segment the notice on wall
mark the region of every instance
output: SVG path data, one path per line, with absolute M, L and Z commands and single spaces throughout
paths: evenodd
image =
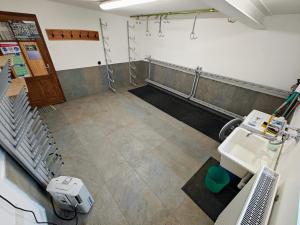
M 39 50 L 38 50 L 36 45 L 25 45 L 26 51 L 29 59 L 32 60 L 40 60 L 41 58 L 41 56 Z
M 21 40 L 36 39 L 40 38 L 39 33 L 37 29 L 36 25 L 34 21 L 16 21 L 18 22 L 13 21 L 11 23 L 10 21 L 10 26 L 13 32 L 16 39 Z
M 15 38 L 11 29 L 8 22 L 0 22 L 0 40 L 2 41 L 11 40 L 15 40 Z

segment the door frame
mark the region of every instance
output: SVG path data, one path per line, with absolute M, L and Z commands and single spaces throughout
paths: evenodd
M 47 64 L 49 61 L 49 71 L 50 69 L 52 75 L 49 74 L 49 76 L 53 76 L 52 78 L 55 80 L 61 93 L 62 101 L 56 103 L 62 103 L 66 101 L 66 99 L 64 93 L 57 75 L 57 71 L 56 71 L 49 51 L 40 26 L 36 15 L 35 14 L 23 13 L 16 12 L 0 11 L 0 22 L 6 22 L 10 20 L 18 20 L 23 21 L 21 20 L 30 21 L 34 21 L 37 28 L 37 30 L 40 36 L 41 41 L 44 46 L 43 50 L 40 47 L 41 55 L 42 56 L 44 61 L 45 61 L 44 56 L 48 57 L 47 58 Z M 31 78 L 30 76 L 28 80 L 33 79 L 40 79 L 43 77 L 35 77 L 34 77 L 33 73 Z M 32 103 L 33 105 L 37 105 L 39 106 L 44 104 L 39 104 Z M 23 41 L 16 40 L 14 41 L 18 43 Z M 47 102 L 45 105 L 49 105 Z M 25 78 L 25 82 L 26 80 L 26 76 Z

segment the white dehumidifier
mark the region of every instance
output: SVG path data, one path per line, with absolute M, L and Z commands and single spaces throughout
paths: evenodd
M 65 176 L 59 176 L 61 177 L 54 178 L 50 181 L 48 185 L 46 190 L 50 193 L 54 200 L 60 208 L 65 210 L 74 211 L 75 206 L 77 211 L 77 212 L 84 213 L 88 213 L 92 206 L 94 202 L 94 200 L 84 184 L 83 184 L 82 180 L 77 178 Z

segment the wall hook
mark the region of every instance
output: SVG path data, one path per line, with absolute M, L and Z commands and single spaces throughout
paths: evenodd
M 168 19 L 168 15 L 165 15 L 164 18 L 164 23 L 169 24 L 170 22 Z
M 146 36 L 149 37 L 151 36 L 151 34 L 149 30 L 149 17 L 147 17 L 146 22 Z
M 107 22 L 103 23 L 101 21 L 101 26 L 106 29 L 107 29 L 108 25 Z
M 136 20 L 136 24 L 141 24 L 141 21 L 139 17 L 137 17 Z
M 162 32 L 162 16 L 163 16 L 162 14 L 159 18 L 159 29 L 158 36 L 162 38 L 163 37 L 164 37 L 163 33 Z
M 233 20 L 235 19 L 229 18 L 226 20 L 230 23 L 235 23 L 237 21 Z
M 195 33 L 195 29 L 198 13 L 196 16 L 195 14 L 193 25 L 192 32 L 190 34 L 190 39 L 192 40 L 196 40 L 198 38 L 196 34 Z
M 133 25 L 128 24 L 130 25 L 127 26 L 131 29 L 134 29 L 135 27 L 134 23 Z

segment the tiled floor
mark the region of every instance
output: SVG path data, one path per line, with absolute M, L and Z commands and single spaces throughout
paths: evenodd
M 200 210 L 181 189 L 186 182 L 203 164 L 211 156 L 218 158 L 217 148 L 218 143 L 201 133 L 173 118 L 124 90 L 115 94 L 108 92 L 104 94 L 87 97 L 72 101 L 56 106 L 57 110 L 44 114 L 45 118 L 57 140 L 58 146 L 62 148 L 65 161 L 63 174 L 81 178 L 88 187 L 95 199 L 95 204 L 89 215 L 80 217 L 80 224 L 97 225 L 210 225 L 214 223 Z

